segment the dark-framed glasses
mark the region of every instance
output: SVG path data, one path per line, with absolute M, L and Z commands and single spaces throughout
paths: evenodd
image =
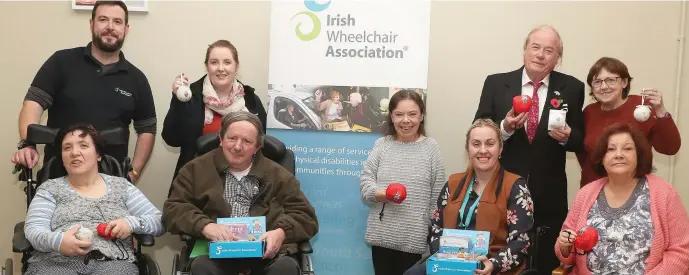
M 596 88 L 601 87 L 603 82 L 604 82 L 609 86 L 616 84 L 619 79 L 621 79 L 621 77 L 617 76 L 619 77 L 612 77 L 606 78 L 602 80 L 598 79 L 593 80 L 591 86 Z

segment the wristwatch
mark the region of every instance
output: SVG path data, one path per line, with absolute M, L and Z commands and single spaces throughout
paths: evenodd
M 143 229 L 145 226 L 145 221 L 142 217 L 138 216 L 140 217 L 136 217 L 136 219 L 138 223 L 138 227 L 139 229 Z
M 26 141 L 26 139 L 23 139 L 19 141 L 17 145 L 17 148 L 18 150 L 28 147 L 33 145 L 28 144 Z

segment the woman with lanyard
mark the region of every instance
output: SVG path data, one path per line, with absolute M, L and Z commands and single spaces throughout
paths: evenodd
M 488 256 L 479 257 L 485 267 L 481 270 L 474 270 L 478 274 L 516 274 L 525 269 L 528 249 L 530 242 L 527 232 L 533 228 L 533 206 L 530 193 L 524 179 L 501 168 L 499 162 L 500 154 L 503 146 L 499 127 L 493 121 L 486 119 L 477 119 L 467 132 L 465 148 L 470 163 L 466 172 L 451 175 L 442 190 L 438 199 L 436 209 L 431 218 L 429 241 L 431 255 L 439 250 L 439 240 L 444 228 L 483 231 L 490 232 Z M 424 261 L 409 269 L 404 275 L 424 275 L 427 268 Z

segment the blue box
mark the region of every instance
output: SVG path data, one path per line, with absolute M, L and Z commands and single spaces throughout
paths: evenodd
M 265 216 L 259 217 L 247 217 L 225 218 L 218 218 L 216 223 L 220 225 L 225 225 L 229 226 L 234 235 L 239 239 L 235 241 L 227 241 L 209 242 L 209 258 L 257 258 L 262 257 L 265 251 L 265 241 L 258 240 L 261 235 L 265 233 Z
M 262 257 L 265 251 L 264 248 L 265 248 L 264 241 L 221 241 L 219 242 L 209 242 L 209 258 L 258 258 Z
M 427 266 L 426 271 L 427 275 L 473 275 L 475 269 L 480 269 L 481 263 L 475 259 L 480 256 L 487 255 L 489 247 L 490 232 L 452 229 L 444 229 L 443 234 L 439 240 L 439 250 L 427 260 Z
M 426 272 L 427 275 L 472 275 L 476 273 L 473 271 L 479 268 L 479 261 L 468 261 L 455 258 L 451 258 L 443 259 L 437 258 L 437 253 L 430 257 L 427 261 L 427 265 Z

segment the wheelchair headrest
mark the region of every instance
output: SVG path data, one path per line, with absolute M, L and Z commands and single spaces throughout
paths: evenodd
M 277 162 L 279 162 L 284 156 L 286 152 L 286 148 L 285 144 L 276 138 L 275 137 L 266 135 L 265 137 L 264 146 L 262 150 L 263 155 Z
M 198 149 L 198 154 L 199 156 L 207 153 L 219 147 L 220 146 L 219 133 L 217 132 L 213 132 L 201 136 L 201 137 L 197 138 L 196 144 Z
M 276 138 L 272 136 L 266 135 L 264 141 L 264 147 L 262 148 L 262 152 L 264 156 L 274 161 L 278 162 L 282 160 L 286 153 L 286 148 L 285 144 Z M 212 132 L 214 133 L 209 133 L 198 138 L 196 143 L 198 150 L 198 154 L 199 156 L 207 153 L 220 146 L 219 134 L 216 132 Z
M 110 146 L 127 145 L 128 135 L 127 131 L 121 127 L 117 127 L 99 132 L 100 135 L 104 140 L 106 146 Z
M 30 124 L 27 129 L 27 137 L 26 142 L 31 145 L 48 144 L 53 144 L 60 129 L 52 128 L 38 124 Z M 99 135 L 103 138 L 106 146 L 119 145 L 127 145 L 128 135 L 127 131 L 121 127 L 101 131 L 99 131 Z

